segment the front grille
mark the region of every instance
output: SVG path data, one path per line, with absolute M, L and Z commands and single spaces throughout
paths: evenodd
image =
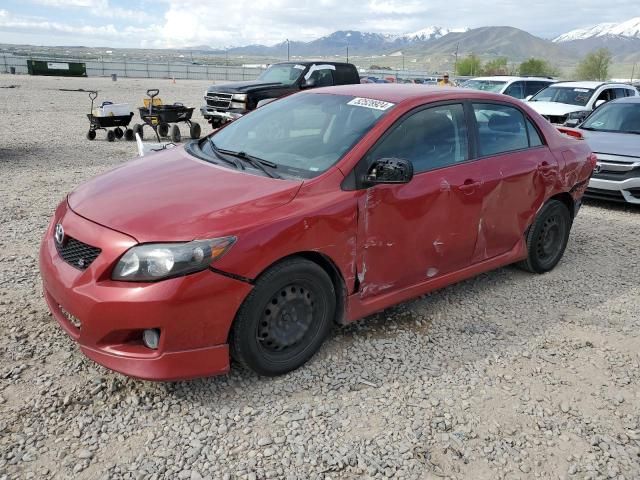
M 600 172 L 593 172 L 593 178 L 615 181 L 621 181 L 633 178 L 640 178 L 640 166 L 626 171 L 620 170 L 608 170 L 606 165 L 602 165 Z
M 560 116 L 552 115 L 543 115 L 550 123 L 555 124 L 563 125 L 567 119 L 567 115 Z
M 97 258 L 101 251 L 100 249 L 84 243 L 71 237 L 66 236 L 63 241 L 62 245 L 55 242 L 58 252 L 65 261 L 72 266 L 80 270 L 85 270 Z
M 209 92 L 205 97 L 207 105 L 216 108 L 225 109 L 225 110 L 230 108 L 231 98 L 232 100 L 232 94 Z
M 585 193 L 585 196 L 596 199 L 614 201 L 622 202 L 626 201 L 622 193 L 618 190 L 611 190 L 603 189 L 588 187 Z

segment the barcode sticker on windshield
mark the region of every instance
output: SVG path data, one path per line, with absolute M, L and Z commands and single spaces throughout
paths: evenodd
M 348 102 L 348 105 L 357 106 L 384 111 L 394 106 L 393 103 L 367 98 L 357 97 Z
M 306 67 L 303 65 L 296 64 L 293 68 L 301 70 L 304 70 Z
M 574 87 L 574 92 L 579 92 L 588 93 L 589 91 L 589 89 L 575 88 Z

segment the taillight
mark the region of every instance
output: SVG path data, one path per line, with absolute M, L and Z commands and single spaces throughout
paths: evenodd
M 576 139 L 583 140 L 584 138 L 581 132 L 577 130 L 569 128 L 563 127 L 557 127 L 558 131 L 566 135 Z

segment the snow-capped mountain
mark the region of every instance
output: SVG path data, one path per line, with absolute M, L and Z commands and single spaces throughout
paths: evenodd
M 441 38 L 449 33 L 454 32 L 464 32 L 468 30 L 468 28 L 454 28 L 452 29 L 443 27 L 435 26 L 430 26 L 417 31 L 396 36 L 396 38 L 400 38 L 409 41 L 424 41 Z
M 556 37 L 552 42 L 559 43 L 568 42 L 578 40 L 583 40 L 600 37 L 613 37 L 640 38 L 640 17 L 636 17 L 621 23 L 603 23 L 595 25 L 591 27 L 576 29 Z

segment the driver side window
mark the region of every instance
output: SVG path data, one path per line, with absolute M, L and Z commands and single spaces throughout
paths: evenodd
M 415 174 L 452 165 L 469 160 L 467 131 L 462 104 L 449 104 L 421 110 L 399 121 L 390 133 L 379 143 L 373 149 L 369 156 L 371 162 L 384 158 L 402 158 L 412 162 Z

